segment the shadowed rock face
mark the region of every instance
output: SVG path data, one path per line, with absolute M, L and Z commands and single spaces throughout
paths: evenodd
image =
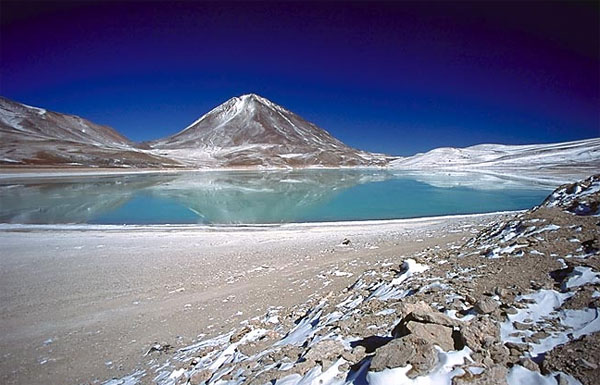
M 170 137 L 149 143 L 153 148 L 165 151 L 165 155 L 176 158 L 184 162 L 189 161 L 189 153 L 184 150 L 195 151 L 203 150 L 210 153 L 217 164 L 227 166 L 299 166 L 322 165 L 326 166 L 355 165 L 382 165 L 387 162 L 385 156 L 361 151 L 349 147 L 322 129 L 280 106 L 254 93 L 233 98 L 215 108 L 182 131 Z

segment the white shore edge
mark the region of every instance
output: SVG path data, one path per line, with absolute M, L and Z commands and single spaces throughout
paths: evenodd
M 318 222 L 279 223 L 261 224 L 234 224 L 212 225 L 184 224 L 129 225 L 77 224 L 20 224 L 0 223 L 0 230 L 5 232 L 14 231 L 130 231 L 171 231 L 176 230 L 213 232 L 217 231 L 224 232 L 251 231 L 285 230 L 328 229 L 360 227 L 368 226 L 373 227 L 380 226 L 410 224 L 451 219 L 460 219 L 502 215 L 518 214 L 527 210 L 513 210 L 511 211 L 500 211 L 485 213 L 459 214 L 436 216 L 431 216 L 397 219 Z
M 275 167 L 253 168 L 243 167 L 221 168 L 183 168 L 179 169 L 175 168 L 153 169 L 132 169 L 128 168 L 118 169 L 100 169 L 96 170 L 90 169 L 83 170 L 73 169 L 57 171 L 40 171 L 39 169 L 35 171 L 23 171 L 7 172 L 0 170 L 0 180 L 25 179 L 67 178 L 72 177 L 103 176 L 150 174 L 196 173 L 207 172 L 263 172 L 315 170 L 384 170 L 396 170 L 391 168 L 382 166 L 342 166 L 336 167 L 310 166 L 301 168 L 285 167 Z
M 394 172 L 421 173 L 469 173 L 480 174 L 528 182 L 557 185 L 568 183 L 584 178 L 590 174 L 593 170 L 572 170 L 568 172 L 564 170 L 558 173 L 549 172 L 542 167 L 517 169 L 513 167 L 504 168 L 500 167 L 486 168 L 468 165 L 436 168 L 400 168 L 385 166 L 343 166 L 335 167 L 313 166 L 297 168 L 287 167 L 269 167 L 259 168 L 237 167 L 227 168 L 184 168 L 178 169 L 174 168 L 156 169 L 100 169 L 96 170 L 90 169 L 80 170 L 76 169 L 44 171 L 38 169 L 34 171 L 21 170 L 12 172 L 0 169 L 0 181 L 31 179 L 69 178 L 136 175 L 193 173 L 216 172 L 284 172 L 308 170 L 373 170 Z M 523 171 L 519 175 L 516 171 Z

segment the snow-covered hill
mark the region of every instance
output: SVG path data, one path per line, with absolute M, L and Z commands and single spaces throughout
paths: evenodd
M 0 164 L 21 165 L 115 167 L 131 166 L 142 167 L 176 166 L 177 163 L 137 148 L 135 144 L 108 126 L 99 125 L 77 116 L 63 114 L 25 105 L 0 97 Z
M 470 170 L 493 171 L 500 173 L 511 173 L 519 171 L 527 173 L 555 173 L 560 174 L 569 173 L 586 176 L 595 172 L 600 169 L 600 138 L 569 142 L 549 144 L 517 145 L 484 144 L 463 148 L 442 147 L 434 149 L 426 153 L 420 153 L 413 156 L 399 159 L 390 162 L 390 167 L 398 169 L 409 170 Z
M 150 146 L 157 150 L 159 154 L 176 159 L 185 164 L 196 166 L 262 166 L 266 167 L 293 166 L 362 166 L 383 165 L 387 163 L 385 155 L 370 153 L 351 148 L 332 136 L 327 132 L 290 111 L 254 93 L 230 99 L 204 115 L 182 131 L 172 136 L 152 142 Z

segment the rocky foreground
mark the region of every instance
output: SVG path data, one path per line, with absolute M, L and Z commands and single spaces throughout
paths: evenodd
M 168 346 L 158 345 L 151 347 L 146 354 L 147 365 L 127 377 L 106 381 L 105 385 L 148 383 L 167 384 L 452 384 L 595 384 L 600 358 L 600 256 L 599 232 L 600 174 L 578 183 L 561 186 L 540 205 L 509 220 L 493 223 L 468 242 L 446 249 L 426 249 L 414 255 L 397 257 L 363 273 L 357 280 L 341 292 L 333 292 L 290 309 L 273 308 L 263 317 L 249 320 L 235 331 L 174 351 Z

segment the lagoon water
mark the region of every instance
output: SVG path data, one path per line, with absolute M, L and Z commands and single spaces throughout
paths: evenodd
M 366 169 L 334 170 L 254 171 L 226 171 L 184 172 L 177 174 L 138 174 L 97 177 L 75 177 L 52 179 L 0 181 L 0 222 L 27 224 L 62 224 L 73 223 L 104 224 L 254 224 L 390 219 L 457 214 L 464 214 L 523 209 L 539 204 L 555 187 L 476 173 L 421 173 Z

